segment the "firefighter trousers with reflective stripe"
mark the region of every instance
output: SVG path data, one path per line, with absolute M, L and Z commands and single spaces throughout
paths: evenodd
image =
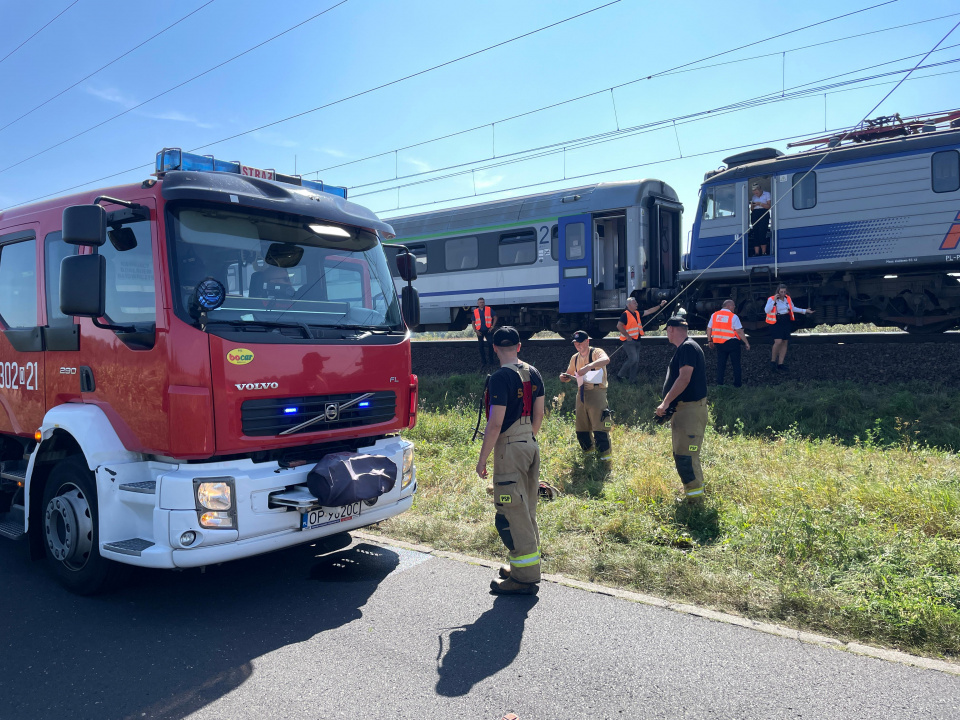
M 706 398 L 692 402 L 679 402 L 671 422 L 673 453 L 677 470 L 687 495 L 691 497 L 702 494 L 703 480 L 700 458 L 703 438 L 708 419 Z
M 516 582 L 533 583 L 540 581 L 540 555 L 539 532 L 536 519 L 536 509 L 538 500 L 540 460 L 538 444 L 534 439 L 528 422 L 522 425 L 518 421 L 499 436 L 494 451 L 493 498 L 496 509 L 495 526 L 507 550 L 511 570 L 510 575 Z

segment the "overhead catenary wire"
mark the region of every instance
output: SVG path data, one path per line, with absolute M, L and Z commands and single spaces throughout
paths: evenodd
M 353 193 L 351 197 L 361 197 L 438 181 L 476 172 L 528 161 L 568 151 L 619 140 L 701 120 L 715 118 L 727 114 L 770 104 L 819 95 L 830 90 L 884 77 L 905 73 L 908 68 L 806 89 L 799 92 L 773 92 L 727 105 L 654 121 L 640 125 L 571 139 L 501 155 L 496 158 L 483 158 L 411 174 L 401 177 L 350 186 L 351 190 L 373 187 L 396 180 L 418 178 L 422 179 L 396 185 L 391 185 L 360 193 Z M 938 63 L 929 64 L 921 67 L 930 68 L 960 62 L 960 57 Z M 446 170 L 456 170 L 441 176 L 423 178 Z M 488 160 L 492 161 L 485 165 L 477 165 Z
M 18 51 L 70 9 L 79 2 L 79 0 L 75 0 L 53 18 L 46 23 L 12 50 L 7 53 L 3 58 L 0 58 L 0 63 L 2 63 Z
M 77 86 L 93 77 L 105 69 L 116 63 L 184 21 L 201 10 L 213 3 L 216 0 L 208 0 L 203 4 L 138 44 L 57 93 L 0 127 L 0 132 L 30 115 Z
M 806 178 L 812 173 L 834 152 L 842 146 L 843 141 L 864 124 L 876 111 L 922 64 L 960 25 L 959 21 L 917 62 L 915 66 L 888 91 L 871 109 L 867 111 L 856 125 L 848 129 L 839 137 L 839 141 L 832 147 L 828 147 L 820 156 L 811 168 L 802 173 L 795 174 L 792 180 L 790 189 L 776 199 L 761 217 L 770 217 L 774 208 Z M 671 301 L 666 307 L 670 307 L 692 287 L 698 282 L 701 277 L 741 240 L 745 242 L 744 238 L 740 237 L 735 239 L 706 267 L 695 276 Z M 656 317 L 666 308 L 660 308 L 652 317 Z M 799 174 L 800 178 L 795 178 Z
M 514 42 L 619 3 L 622 0 L 611 0 L 604 4 L 498 43 L 391 81 L 305 111 L 192 148 L 191 152 L 203 149 L 289 121 L 405 81 L 428 73 Z M 38 157 L 118 118 L 235 60 L 346 3 L 348 0 L 341 1 L 312 17 L 209 69 L 132 107 L 59 142 L 1 169 L 0 174 Z
M 86 129 L 31 155 L 1 169 L 0 174 L 38 157 L 54 149 L 72 141 L 129 113 L 226 65 L 264 46 L 306 24 L 345 4 L 348 0 L 339 0 L 341 1 L 269 38 L 194 76 L 149 98 Z
M 809 25 L 734 48 L 703 58 L 678 65 L 674 68 L 643 76 L 571 98 L 556 102 L 517 114 L 400 147 L 377 153 L 353 160 L 302 173 L 302 175 L 311 175 L 360 163 L 369 160 L 458 136 L 493 126 L 609 92 L 657 77 L 690 72 L 743 62 L 801 50 L 869 35 L 894 30 L 956 16 L 960 13 L 954 13 L 921 21 L 892 26 L 872 31 L 779 51 L 698 67 L 687 67 L 718 56 L 731 53 L 744 48 L 807 29 L 814 26 Z M 880 6 L 872 6 L 864 9 L 827 19 L 814 24 L 819 25 L 848 17 L 849 15 L 867 11 Z

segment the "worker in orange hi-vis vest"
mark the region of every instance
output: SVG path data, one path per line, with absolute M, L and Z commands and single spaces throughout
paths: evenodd
M 486 306 L 484 298 L 480 297 L 477 302 L 477 306 L 473 311 L 473 327 L 478 339 L 481 364 L 495 364 L 496 360 L 492 346 L 492 337 L 498 318 L 493 308 Z
M 624 343 L 623 347 L 627 357 L 616 376 L 620 380 L 634 383 L 639 369 L 640 351 L 640 339 L 644 334 L 642 324 L 642 318 L 654 313 L 666 305 L 666 300 L 649 308 L 642 313 L 639 312 L 637 300 L 632 297 L 627 300 L 625 311 L 621 314 L 617 327 L 620 333 L 620 340 Z
M 787 286 L 782 282 L 778 287 L 777 294 L 768 298 L 765 307 L 766 323 L 773 326 L 771 329 L 774 340 L 771 357 L 771 370 L 776 371 L 786 371 L 785 360 L 789 337 L 792 331 L 796 313 L 803 314 L 813 314 L 814 310 L 796 307 L 787 293 Z
M 750 346 L 739 318 L 735 313 L 735 304 L 732 299 L 728 299 L 723 302 L 722 309 L 712 314 L 707 327 L 708 346 L 717 348 L 717 385 L 723 385 L 727 361 L 730 360 L 733 370 L 734 387 L 741 387 L 742 383 L 741 360 L 741 346 L 749 350 Z

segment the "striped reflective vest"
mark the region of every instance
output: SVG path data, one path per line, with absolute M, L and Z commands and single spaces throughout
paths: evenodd
M 776 304 L 776 296 L 771 296 L 767 301 L 773 301 L 773 305 L 768 313 L 766 313 L 766 324 L 776 324 L 777 309 Z M 788 294 L 785 299 L 787 303 L 791 321 L 795 320 L 792 300 Z
M 644 335 L 641 322 L 641 315 L 639 311 L 633 311 L 625 310 L 627 321 L 625 325 L 627 335 L 620 333 L 620 340 L 625 341 L 628 339 L 635 340 Z
M 733 340 L 739 338 L 733 326 L 734 313 L 730 310 L 722 309 L 713 314 L 710 321 L 712 340 L 715 344 L 721 344 L 729 340 Z
M 485 306 L 483 309 L 484 313 L 483 318 L 485 322 L 484 323 L 485 328 L 489 330 L 492 323 L 492 316 L 490 306 Z M 475 331 L 480 331 L 481 327 L 481 308 L 475 308 L 474 311 L 474 323 L 473 323 Z

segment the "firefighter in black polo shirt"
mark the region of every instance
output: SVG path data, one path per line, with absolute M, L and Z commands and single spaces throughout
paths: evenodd
M 539 430 L 544 414 L 544 395 L 542 378 L 536 368 L 520 361 L 517 356 L 520 346 L 519 333 L 512 327 L 504 326 L 494 332 L 493 347 L 502 367 L 490 377 L 487 402 L 487 421 L 476 471 L 481 478 L 487 478 L 487 460 L 494 452 L 493 498 L 496 509 L 495 526 L 508 551 L 509 567 L 501 568 L 500 579 L 491 581 L 491 591 L 496 594 L 537 594 L 540 577 L 540 550 L 536 511 L 539 494 L 540 455 L 535 436 Z

